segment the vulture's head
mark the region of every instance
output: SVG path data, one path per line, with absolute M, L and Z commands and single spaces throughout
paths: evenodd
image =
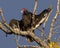
M 27 9 L 26 8 L 22 8 L 21 11 L 21 13 L 23 13 L 27 12 Z

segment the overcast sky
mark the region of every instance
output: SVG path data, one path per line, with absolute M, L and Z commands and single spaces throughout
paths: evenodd
M 22 8 L 26 8 L 30 11 L 32 12 L 33 10 L 34 4 L 34 0 L 0 0 L 0 8 L 4 9 L 3 10 L 4 15 L 7 22 L 8 24 L 10 20 L 14 18 L 18 20 L 21 20 L 22 15 L 21 12 L 20 12 Z M 57 0 L 39 0 L 38 3 L 38 5 L 36 13 L 38 14 L 44 10 L 45 9 L 49 7 L 49 5 L 52 5 L 53 11 L 51 15 L 52 17 L 49 18 L 49 22 L 46 23 L 48 23 L 45 31 L 47 32 L 45 33 L 49 32 L 49 28 L 47 28 L 51 26 L 49 25 L 51 22 L 51 18 L 53 18 L 53 16 L 54 16 L 56 12 L 55 13 L 56 9 L 56 6 Z M 8 35 L 7 39 L 6 36 L 6 35 L 1 29 L 0 31 L 0 48 L 16 48 L 16 44 L 13 38 L 14 38 L 14 35 Z M 35 42 L 31 43 L 27 43 L 27 40 L 26 42 L 25 37 L 20 37 L 20 43 L 19 41 L 20 45 L 37 45 Z M 37 35 L 40 35 L 38 31 L 36 31 Z M 52 14 L 53 14 L 53 15 L 52 16 Z

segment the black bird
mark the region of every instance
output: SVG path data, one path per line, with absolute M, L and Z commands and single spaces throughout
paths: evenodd
M 29 31 L 27 30 L 31 29 L 32 25 L 32 13 L 27 10 L 26 8 L 22 8 L 21 13 L 23 13 L 22 16 L 23 27 L 24 25 L 23 29 L 22 27 L 23 31 Z M 33 38 L 28 35 L 27 37 L 26 35 L 26 40 L 29 42 L 33 42 L 35 40 L 31 39 Z M 32 32 L 34 33 L 34 29 Z
M 21 12 L 23 13 L 22 18 L 23 23 L 26 28 L 25 30 L 27 30 L 31 28 L 33 25 L 34 27 L 34 29 L 33 30 L 37 28 L 43 23 L 44 23 L 45 20 L 51 11 L 52 9 L 51 8 L 45 9 L 40 13 L 41 14 L 35 15 L 34 25 L 33 23 L 32 25 L 32 19 L 33 13 L 28 11 L 26 8 L 22 8 Z
M 20 27 L 19 26 L 19 21 L 15 19 L 12 19 L 9 23 L 10 27 L 12 27 L 12 29 L 13 29 L 17 32 L 19 32 Z
M 20 21 L 15 19 L 12 19 L 9 24 L 10 26 L 11 28 L 12 26 L 12 30 L 13 28 L 15 32 L 19 32 L 21 29 L 22 32 L 27 30 L 23 30 L 27 28 L 24 27 L 23 21 L 21 19 Z M 31 38 L 28 34 L 27 36 L 25 36 L 27 41 L 30 42 L 32 42 L 33 41 L 32 36 Z M 20 29 L 20 30 L 19 31 L 19 29 Z
M 32 18 L 32 13 L 27 10 L 26 8 L 22 8 L 21 12 L 22 14 L 22 21 L 24 25 L 25 28 L 23 29 L 26 31 L 30 29 L 31 28 Z

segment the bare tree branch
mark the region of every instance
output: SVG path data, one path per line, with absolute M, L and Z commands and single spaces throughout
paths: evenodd
M 38 37 L 34 34 L 33 33 L 33 32 L 28 31 L 28 34 L 27 32 L 23 32 L 19 31 L 21 32 L 19 33 L 14 32 L 14 34 L 22 35 L 27 36 L 25 35 L 30 35 L 37 43 L 47 48 L 47 46 L 44 41 L 43 41 Z M 6 34 L 6 30 L 3 29 L 5 32 Z
M 17 47 L 19 47 L 20 46 L 18 42 L 20 41 L 15 37 L 17 36 L 14 36 L 14 39 L 16 43 Z
M 4 29 L 4 26 L 1 24 L 3 23 L 0 23 L 0 29 L 2 30 L 7 34 L 11 34 L 13 33 L 9 30 L 8 32 L 5 27 Z
M 59 14 L 59 0 L 58 0 L 57 5 L 57 7 L 56 14 L 52 20 L 50 30 L 49 35 L 47 39 L 48 40 L 50 40 L 51 36 L 52 38 L 52 33 L 54 26 L 56 20 Z
M 29 33 L 28 31 L 28 33 L 39 45 L 45 47 L 45 48 L 49 48 L 48 45 L 37 36 L 32 32 Z
M 1 18 L 4 23 L 5 21 L 5 19 L 3 13 L 2 8 L 0 8 L 0 15 L 3 17 Z
M 33 13 L 32 19 L 33 21 L 32 25 L 33 24 L 34 26 L 35 15 L 37 7 L 38 1 L 39 0 L 35 0 L 34 8 Z M 32 26 L 32 28 L 33 28 L 33 27 Z
M 41 47 L 38 46 L 20 46 L 16 48 L 41 48 Z M 43 48 L 43 47 L 42 48 Z
M 45 36 L 45 34 L 44 29 L 39 29 L 38 27 L 39 32 L 41 32 L 41 36 Z

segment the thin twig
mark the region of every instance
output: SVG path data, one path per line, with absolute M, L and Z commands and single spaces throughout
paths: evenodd
M 0 23 L 0 29 L 2 30 L 7 34 L 12 34 L 12 32 L 11 31 L 6 29 L 3 25 L 4 24 Z
M 3 17 L 1 18 L 4 23 L 5 21 L 5 19 L 3 13 L 2 8 L 0 8 L 0 15 Z
M 44 36 L 45 34 L 43 29 L 39 29 L 38 27 L 39 32 L 41 32 L 41 36 Z
M 17 47 L 20 46 L 18 42 L 20 41 L 16 38 L 15 34 L 14 36 L 14 39 L 16 43 Z
M 47 40 L 51 40 L 50 39 L 52 36 L 52 34 L 55 22 L 58 16 L 59 8 L 59 0 L 58 0 L 57 5 L 57 7 L 56 14 L 52 20 L 50 30 Z
M 38 1 L 39 0 L 35 0 L 34 8 L 33 12 L 32 21 L 33 21 L 32 24 L 34 24 L 35 16 L 37 7 Z

